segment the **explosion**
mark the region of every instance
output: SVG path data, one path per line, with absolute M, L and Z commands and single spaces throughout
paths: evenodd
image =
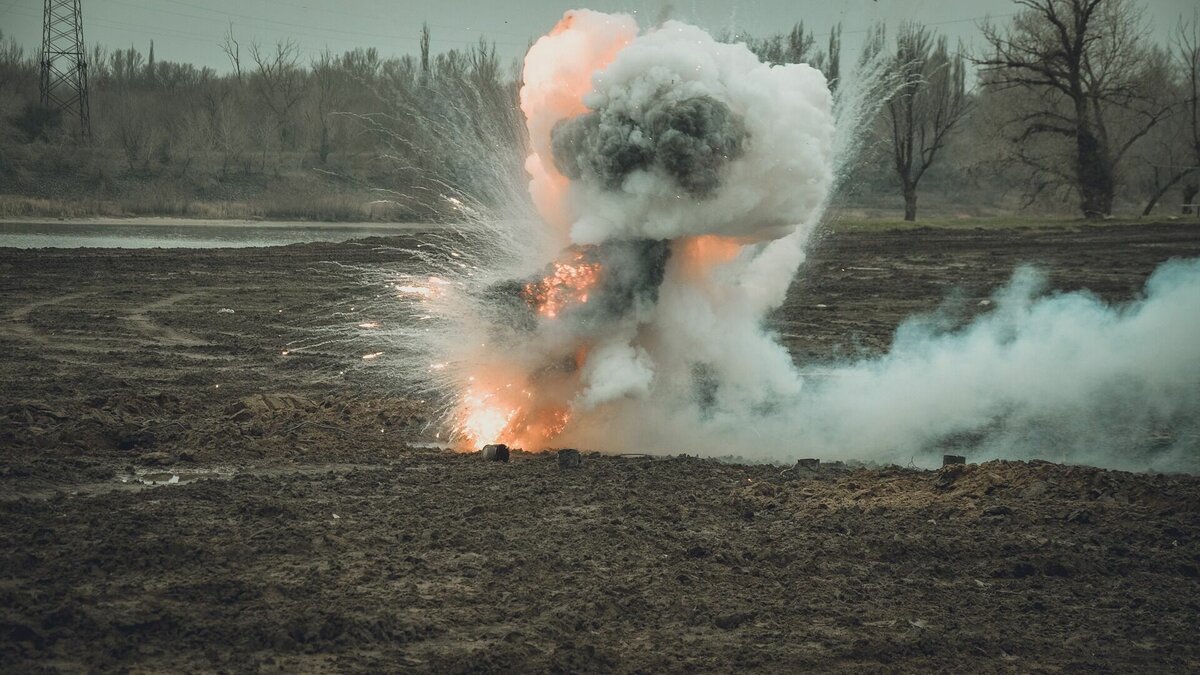
M 674 21 L 642 34 L 632 17 L 579 10 L 571 12 L 526 55 L 520 99 L 529 139 L 529 190 L 554 257 L 527 278 L 494 280 L 475 299 L 482 320 L 465 333 L 486 335 L 476 347 L 456 357 L 466 381 L 454 415 L 457 432 L 469 447 L 496 441 L 534 449 L 604 427 L 599 422 L 648 397 L 690 405 L 701 398 L 715 412 L 714 383 L 729 391 L 728 400 L 766 399 L 797 390 L 798 380 L 778 377 L 779 347 L 758 364 L 694 347 L 697 331 L 721 330 L 757 355 L 771 340 L 757 325 L 786 289 L 789 276 L 763 284 L 755 269 L 777 255 L 770 243 L 814 225 L 832 181 L 832 99 L 822 74 L 807 65 L 768 66 L 741 45 L 721 44 L 699 28 Z
M 843 165 L 850 159 L 880 87 L 868 62 L 861 85 L 841 79 L 837 108 L 823 74 L 805 64 L 774 66 L 762 63 L 742 44 L 722 44 L 697 27 L 671 21 L 642 33 L 632 17 L 577 9 L 531 47 L 525 61 L 520 102 L 527 134 L 523 183 L 501 170 L 510 160 L 492 162 L 503 207 L 463 203 L 462 214 L 483 214 L 418 256 L 436 275 L 402 277 L 391 285 L 412 313 L 406 320 L 387 323 L 420 379 L 421 394 L 446 411 L 440 422 L 465 450 L 496 442 L 531 450 L 566 446 L 646 452 L 696 451 L 764 459 L 802 455 L 913 461 L 949 437 L 979 438 L 974 456 L 1037 456 L 1048 443 L 1064 454 L 1067 439 L 1087 460 L 1112 466 L 1143 465 L 1116 455 L 1169 428 L 1176 445 L 1152 450 L 1167 461 L 1195 452 L 1200 410 L 1200 263 L 1164 267 L 1147 285 L 1145 298 L 1116 310 L 1087 295 L 1038 298 L 1020 273 L 980 320 L 956 332 L 916 319 L 903 326 L 889 355 L 849 363 L 799 367 L 769 328 L 767 317 L 783 303 Z
M 531 305 L 535 307 L 538 314 L 549 319 L 554 319 L 569 305 L 587 303 L 589 291 L 597 284 L 601 270 L 599 263 L 588 263 L 584 252 L 575 252 L 568 261 L 553 261 L 553 272 L 545 278 L 527 283 L 524 287 L 524 296 Z

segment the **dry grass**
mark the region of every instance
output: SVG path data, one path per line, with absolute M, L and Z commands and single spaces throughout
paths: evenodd
M 112 199 L 46 198 L 9 195 L 0 195 L 0 217 L 67 218 L 160 216 L 206 219 L 277 220 L 332 222 L 400 222 L 413 220 L 413 213 L 390 204 L 342 195 L 334 195 L 297 199 L 271 198 L 254 201 L 209 201 L 163 195 Z
M 900 217 L 856 212 L 833 212 L 825 223 L 829 231 L 912 230 L 924 228 L 939 229 L 1044 229 L 1093 227 L 1111 225 L 1150 224 L 1179 221 L 1190 217 L 1155 215 L 1145 218 L 1135 213 L 1120 214 L 1103 220 L 1089 220 L 1073 215 L 1020 212 L 990 214 L 982 216 L 950 215 L 934 215 L 927 217 L 920 217 L 914 222 L 907 222 Z

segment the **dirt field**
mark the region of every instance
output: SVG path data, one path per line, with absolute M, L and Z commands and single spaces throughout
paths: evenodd
M 10 672 L 118 670 L 333 671 L 668 671 L 795 670 L 1045 671 L 1094 669 L 1133 672 L 1200 670 L 1200 477 L 1138 475 L 1041 463 L 993 463 L 933 471 L 835 466 L 800 473 L 689 458 L 585 456 L 582 468 L 562 472 L 551 455 L 520 454 L 505 465 L 409 445 L 427 438 L 422 406 L 395 393 L 386 356 L 366 362 L 361 355 L 385 349 L 370 337 L 282 354 L 289 342 L 319 343 L 323 328 L 371 320 L 361 307 L 377 293 L 355 268 L 414 265 L 414 237 L 263 249 L 0 251 L 0 669 Z M 1200 226 L 1167 224 L 1016 230 L 924 230 L 830 233 L 820 241 L 776 324 L 799 359 L 884 350 L 898 321 L 958 295 L 970 312 L 1021 263 L 1043 264 L 1058 289 L 1088 288 L 1111 300 L 1131 299 L 1157 264 L 1173 256 L 1200 256 Z

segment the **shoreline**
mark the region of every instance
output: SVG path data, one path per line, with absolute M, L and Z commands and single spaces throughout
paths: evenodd
M 122 217 L 100 216 L 78 217 L 14 216 L 0 216 L 0 225 L 44 226 L 75 225 L 102 227 L 136 226 L 155 227 L 247 227 L 285 229 L 401 229 L 407 231 L 420 231 L 438 226 L 438 223 L 366 221 L 261 220 L 241 219 L 195 218 L 172 216 L 140 216 Z
M 1014 229 L 1018 230 L 1124 226 L 1168 226 L 1195 222 L 1200 225 L 1200 218 L 1187 216 L 1117 217 L 1094 221 L 1064 216 L 1024 217 L 1018 214 L 1002 216 L 935 216 L 913 222 L 891 217 L 865 216 L 852 210 L 843 211 L 831 210 L 822 221 L 818 229 L 841 230 L 948 230 L 970 228 L 994 230 Z M 173 216 L 0 216 L 0 226 L 171 227 L 239 227 L 269 229 L 386 230 L 417 232 L 443 227 L 448 224 L 429 221 L 319 220 L 223 218 Z

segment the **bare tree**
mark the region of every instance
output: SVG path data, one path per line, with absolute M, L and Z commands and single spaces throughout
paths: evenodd
M 230 22 L 228 30 L 219 46 L 226 55 L 232 65 L 236 78 L 240 83 L 243 79 L 243 74 L 240 50 L 240 43 L 235 39 L 233 28 L 233 23 Z
M 107 86 L 111 74 L 109 70 L 109 61 L 108 50 L 102 45 L 93 43 L 91 59 L 88 63 L 89 68 L 88 73 L 89 79 L 91 86 L 100 87 Z
M 1014 113 L 1008 120 L 1016 134 L 1011 137 L 1017 161 L 1031 170 L 1035 193 L 1065 183 L 1078 192 L 1081 210 L 1087 219 L 1111 215 L 1119 176 L 1118 169 L 1132 147 L 1169 114 L 1172 105 L 1165 103 L 1144 76 L 1148 63 L 1141 9 L 1130 0 L 1014 0 L 1023 10 L 1004 31 L 988 23 L 981 26 L 992 55 L 978 59 L 985 86 L 993 90 L 1028 94 L 1012 98 Z M 1030 141 L 1048 137 L 1070 145 L 1068 166 L 1061 166 L 1056 154 L 1030 150 L 1039 146 Z
M 260 99 L 272 114 L 280 143 L 285 145 L 290 141 L 292 114 L 305 95 L 306 82 L 305 73 L 299 65 L 299 45 L 292 39 L 276 43 L 272 51 L 263 50 L 257 43 L 251 43 L 249 50 L 256 67 L 254 84 Z
M 429 27 L 427 23 L 423 23 L 421 33 L 419 46 L 420 56 L 420 82 L 422 86 L 427 86 L 430 73 L 430 50 L 431 36 Z
M 122 99 L 112 127 L 112 132 L 122 151 L 130 171 L 149 172 L 153 152 L 162 135 L 161 128 L 155 124 L 145 104 L 146 99 L 144 95 L 135 96 L 127 95 Z
M 124 94 L 138 86 L 141 81 L 141 76 L 144 72 L 145 60 L 143 55 L 131 46 L 127 49 L 119 49 L 112 52 L 109 58 L 109 70 L 113 87 Z
M 240 164 L 244 172 L 249 173 L 249 161 L 244 161 L 249 138 L 249 133 L 238 113 L 237 92 L 229 81 L 220 81 L 207 88 L 202 95 L 202 105 L 206 118 L 207 125 L 208 145 L 219 152 L 222 160 L 220 176 L 227 176 L 233 166 Z
M 842 27 L 840 23 L 831 28 L 826 50 L 822 51 L 818 46 L 814 34 L 806 29 L 804 22 L 798 22 L 786 33 L 780 33 L 761 38 L 744 36 L 745 46 L 763 61 L 775 65 L 802 63 L 808 63 L 825 74 L 831 89 L 835 89 L 840 75 L 840 60 Z M 735 38 L 725 34 L 720 38 L 726 42 Z
M 836 92 L 837 87 L 840 80 L 840 59 L 842 35 L 842 25 L 839 21 L 831 30 L 827 48 L 825 62 L 816 64 L 816 67 L 826 75 L 830 88 Z
M 885 114 L 890 128 L 896 173 L 900 181 L 905 204 L 905 221 L 915 221 L 917 210 L 917 188 L 922 177 L 934 163 L 950 134 L 970 109 L 970 100 L 966 91 L 964 58 L 959 54 L 950 55 L 945 37 L 934 38 L 933 32 L 918 24 L 909 22 L 902 25 L 896 39 L 896 51 L 892 67 L 897 89 L 886 103 Z
M 1194 80 L 1189 70 L 1187 42 L 1187 24 L 1182 24 L 1176 39 L 1180 59 L 1176 60 L 1174 51 L 1155 49 L 1151 55 L 1157 65 L 1147 73 L 1158 78 L 1155 87 L 1164 99 L 1173 103 L 1173 113 L 1152 130 L 1139 145 L 1135 155 L 1138 175 L 1144 194 L 1148 196 L 1142 215 L 1148 216 L 1167 193 L 1183 181 L 1186 189 L 1187 182 L 1198 169 L 1197 149 L 1200 145 L 1200 139 L 1196 139 L 1194 110 L 1195 105 Z
M 337 59 L 326 48 L 311 64 L 310 71 L 315 97 L 315 113 L 318 130 L 318 154 L 320 163 L 325 164 L 331 151 L 330 134 L 330 117 L 335 111 L 335 107 L 339 104 L 342 87 L 347 84 L 344 80 L 345 74 L 340 71 Z
M 1189 21 L 1181 24 L 1175 40 L 1175 49 L 1177 61 L 1182 69 L 1183 78 L 1182 87 L 1183 95 L 1182 108 L 1185 132 L 1182 143 L 1190 149 L 1190 154 L 1183 154 L 1186 163 L 1181 169 L 1183 184 L 1183 213 L 1190 214 L 1197 195 L 1200 191 L 1200 117 L 1200 11 Z
M 23 75 L 31 70 L 24 53 L 24 49 L 10 36 L 6 36 L 0 30 L 0 94 L 4 94 L 6 98 L 11 96 L 15 96 L 16 90 L 20 87 Z
M 812 32 L 807 30 L 803 21 L 794 24 L 788 33 L 779 33 L 762 38 L 748 38 L 747 47 L 764 61 L 773 65 L 808 62 L 816 42 Z

